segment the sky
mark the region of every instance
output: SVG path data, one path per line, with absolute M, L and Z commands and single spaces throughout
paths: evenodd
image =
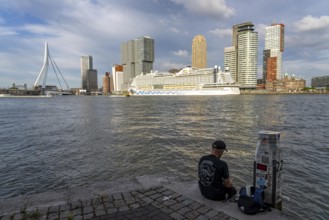
M 113 64 L 121 64 L 120 44 L 144 36 L 149 36 L 155 40 L 155 55 L 154 70 L 167 71 L 172 68 L 180 68 L 191 64 L 191 48 L 192 40 L 195 35 L 201 34 L 205 36 L 207 41 L 207 60 L 209 68 L 215 65 L 224 66 L 224 48 L 232 45 L 232 25 L 249 21 L 255 24 L 255 30 L 258 34 L 258 78 L 262 78 L 262 55 L 265 45 L 265 27 L 275 23 L 281 23 L 285 25 L 285 50 L 283 54 L 283 61 L 282 72 L 304 79 L 309 87 L 312 77 L 329 75 L 329 0 L 183 0 L 30 0 L 0 0 L 0 88 L 8 88 L 14 84 L 32 86 L 43 66 L 44 46 L 47 41 L 50 54 L 64 77 L 70 88 L 79 88 L 81 84 L 80 67 L 80 57 L 89 55 L 93 56 L 93 66 L 98 72 L 98 85 L 102 88 L 102 78 L 106 72 L 111 72 Z M 55 73 L 50 66 L 47 83 L 59 86 Z

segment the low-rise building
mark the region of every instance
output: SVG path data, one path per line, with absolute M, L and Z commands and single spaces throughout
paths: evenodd
M 266 81 L 266 90 L 267 90 L 271 92 L 292 92 L 301 91 L 305 88 L 306 84 L 306 80 L 302 79 L 297 79 L 294 74 L 291 77 L 286 73 L 283 78 L 284 79 L 280 80 Z
M 320 87 L 324 88 L 329 87 L 329 76 L 324 76 L 320 77 L 313 77 L 311 80 L 311 86 L 315 88 L 322 88 Z

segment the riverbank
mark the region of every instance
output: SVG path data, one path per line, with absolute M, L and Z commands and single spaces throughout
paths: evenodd
M 239 210 L 236 203 L 228 201 L 227 202 L 207 200 L 201 196 L 196 182 L 182 182 L 178 181 L 173 177 L 154 176 L 143 176 L 127 180 L 119 180 L 107 183 L 93 185 L 87 188 L 73 189 L 12 198 L 8 199 L 0 200 L 0 220 L 15 219 L 100 219 L 152 219 L 156 218 L 163 219 L 243 219 L 249 220 L 258 219 L 265 219 L 269 220 L 274 219 L 298 219 L 298 218 L 290 216 L 278 210 L 272 209 L 272 211 L 263 212 L 256 215 L 246 215 Z
M 329 93 L 329 92 L 319 91 L 302 91 L 284 92 L 273 92 L 265 90 L 241 90 L 241 95 L 303 95 L 307 94 L 316 95 L 328 95 Z

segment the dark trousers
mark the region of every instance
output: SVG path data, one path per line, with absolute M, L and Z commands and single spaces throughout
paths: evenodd
M 209 189 L 204 188 L 199 182 L 199 188 L 202 195 L 206 198 L 212 200 L 219 201 L 228 199 L 235 195 L 236 195 L 237 191 L 235 187 L 227 188 L 225 186 L 223 191 L 215 191 L 208 188 Z

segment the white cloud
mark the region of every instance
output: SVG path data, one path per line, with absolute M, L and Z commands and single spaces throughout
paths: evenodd
M 184 8 L 193 14 L 204 16 L 207 16 L 211 18 L 216 19 L 227 18 L 232 16 L 235 14 L 235 10 L 227 5 L 225 0 L 173 0 L 171 1 L 177 4 L 182 5 L 183 5 Z
M 224 38 L 233 36 L 232 35 L 232 29 L 222 29 L 216 28 L 218 29 L 208 31 L 208 33 L 209 33 L 216 36 Z
M 179 50 L 177 51 L 172 51 L 172 52 L 175 56 L 184 57 L 188 57 L 189 56 L 189 52 L 185 50 Z
M 171 29 L 170 27 L 170 31 L 174 33 L 179 33 L 180 31 L 176 28 L 172 27 Z
M 162 60 L 158 62 L 157 68 L 161 71 L 167 71 L 171 69 L 179 69 L 184 67 L 188 65 L 183 63 L 174 62 L 164 61 Z
M 329 16 L 314 17 L 309 15 L 305 17 L 304 17 L 300 20 L 294 23 L 294 25 L 297 31 L 298 31 L 306 32 L 311 31 L 328 30 L 329 26 Z
M 16 35 L 17 33 L 16 31 L 11 29 L 12 28 L 6 28 L 0 27 L 0 36 L 5 36 Z

